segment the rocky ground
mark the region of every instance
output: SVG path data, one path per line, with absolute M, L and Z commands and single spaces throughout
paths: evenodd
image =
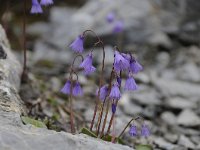
M 142 0 L 123 1 L 119 0 L 112 1 L 100 0 L 97 1 L 91 0 L 80 8 L 58 7 L 53 7 L 50 11 L 49 22 L 36 22 L 28 27 L 28 34 L 32 36 L 38 36 L 37 40 L 33 44 L 34 48 L 28 52 L 29 79 L 29 84 L 22 84 L 20 94 L 28 109 L 28 115 L 38 119 L 46 120 L 45 118 L 50 122 L 48 128 L 59 131 L 69 131 L 69 117 L 68 98 L 59 92 L 65 81 L 68 76 L 68 68 L 74 54 L 68 46 L 75 37 L 87 29 L 92 29 L 105 41 L 106 57 L 106 64 L 109 68 L 112 64 L 112 47 L 119 44 L 115 34 L 112 33 L 112 26 L 105 21 L 105 16 L 111 10 L 116 11 L 118 16 L 124 20 L 125 28 L 120 43 L 120 47 L 126 51 L 132 51 L 137 57 L 144 67 L 144 71 L 135 76 L 137 82 L 139 86 L 139 90 L 132 93 L 124 93 L 119 103 L 115 124 L 116 134 L 120 132 L 126 124 L 133 116 L 140 115 L 144 117 L 151 130 L 151 136 L 147 139 L 137 137 L 132 139 L 126 132 L 123 138 L 129 146 L 134 146 L 135 143 L 148 143 L 153 145 L 154 149 L 175 150 L 200 149 L 200 71 L 199 22 L 198 7 L 199 3 L 193 0 L 189 0 L 165 2 Z M 84 97 L 75 100 L 74 105 L 76 124 L 76 128 L 79 129 L 83 126 L 88 126 L 91 120 L 94 107 L 94 93 L 97 88 L 98 73 L 90 77 L 86 77 L 80 73 L 79 78 L 84 90 Z M 102 53 L 97 47 L 95 50 L 95 64 L 100 64 Z M 86 43 L 87 51 L 90 50 L 93 38 L 91 35 Z

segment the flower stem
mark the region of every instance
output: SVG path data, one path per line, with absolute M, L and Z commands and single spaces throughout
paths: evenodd
M 110 131 L 113 121 L 115 114 L 116 113 L 112 113 L 112 114 L 109 124 L 107 131 L 106 135 L 107 133 L 107 136 L 110 132 Z M 116 101 L 115 106 L 116 104 L 116 109 L 117 107 L 118 101 Z
M 135 118 L 132 118 L 127 124 L 120 134 L 119 134 L 118 138 L 119 138 L 123 135 L 125 131 L 134 119 L 135 120 L 136 120 L 140 118 L 140 116 L 139 116 Z
M 70 119 L 71 133 L 74 134 L 75 132 L 74 118 L 73 112 L 73 108 L 72 104 L 73 106 L 72 99 L 72 89 L 73 85 L 72 87 L 71 85 L 70 90 L 69 103 L 70 107 L 69 105 L 70 109 Z M 70 73 L 70 81 L 72 84 L 72 76 Z
M 28 0 L 24 0 L 23 15 L 23 53 L 24 59 L 23 66 L 23 70 L 21 78 L 23 79 L 21 80 L 25 82 L 26 80 L 27 82 L 27 55 L 26 51 L 27 53 L 26 48 L 26 10 L 27 2 L 26 1 Z
M 105 53 L 104 44 L 103 42 L 95 32 L 91 30 L 87 30 L 83 32 L 83 36 L 85 36 L 86 33 L 89 32 L 93 33 L 98 40 L 94 45 L 95 46 L 97 46 L 99 43 L 101 46 L 103 51 L 103 55 L 102 64 L 101 73 L 99 81 L 99 85 L 98 96 L 95 103 L 95 107 L 94 111 L 93 116 L 90 127 L 90 131 L 92 131 L 94 125 L 94 121 L 96 117 L 96 114 L 98 109 L 99 99 L 100 93 L 100 89 L 103 83 L 103 74 L 105 63 Z
M 110 105 L 110 101 L 108 101 L 107 104 L 106 108 L 106 112 L 103 123 L 102 130 L 100 136 L 102 138 L 104 134 L 104 131 L 106 123 L 109 110 Z

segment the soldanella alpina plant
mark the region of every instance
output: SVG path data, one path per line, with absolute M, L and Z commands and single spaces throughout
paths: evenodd
M 75 127 L 73 113 L 73 109 L 72 100 L 78 96 L 83 96 L 84 94 L 81 86 L 78 79 L 78 72 L 81 71 L 88 76 L 93 74 L 97 69 L 93 64 L 93 58 L 94 48 L 87 54 L 85 58 L 83 57 L 84 49 L 84 41 L 89 33 L 94 34 L 97 40 L 94 44 L 94 47 L 98 46 L 102 47 L 102 52 L 103 54 L 102 61 L 100 73 L 98 89 L 96 91 L 96 97 L 95 106 L 89 129 L 93 136 L 98 137 L 104 139 L 110 135 L 111 127 L 113 126 L 113 122 L 122 93 L 122 91 L 134 91 L 138 89 L 138 86 L 133 76 L 144 69 L 131 53 L 125 53 L 120 50 L 117 46 L 113 47 L 113 54 L 114 60 L 108 83 L 107 84 L 104 76 L 105 72 L 105 62 L 106 52 L 103 41 L 99 38 L 95 32 L 91 30 L 86 30 L 75 39 L 70 45 L 70 47 L 76 55 L 71 65 L 70 70 L 69 76 L 65 84 L 61 90 L 62 93 L 69 95 L 70 109 L 70 116 L 71 132 L 75 134 Z M 126 129 L 130 126 L 129 132 L 130 136 L 138 136 L 149 137 L 150 133 L 149 129 L 143 118 L 139 116 L 140 117 L 132 118 L 122 131 L 120 135 L 112 141 L 114 142 L 123 135 Z M 82 58 L 81 59 L 80 65 L 76 66 L 74 64 L 78 57 Z M 126 76 L 126 80 L 124 86 L 122 83 L 122 76 Z M 111 118 L 107 117 L 110 109 L 112 113 Z M 112 22 L 112 13 L 108 19 Z M 106 124 L 109 119 L 108 127 L 106 130 Z M 95 125 L 96 129 L 93 129 Z M 137 124 L 134 123 L 137 122 Z

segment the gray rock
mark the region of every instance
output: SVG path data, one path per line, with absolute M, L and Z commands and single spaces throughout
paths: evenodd
M 170 125 L 175 125 L 177 121 L 177 119 L 175 115 L 171 112 L 163 112 L 161 115 L 161 119 L 165 122 Z
M 188 63 L 187 63 L 181 67 L 180 66 L 177 70 L 177 78 L 181 79 L 182 80 L 194 82 L 200 82 L 200 71 L 196 64 L 195 64 L 192 62 Z
M 177 142 L 178 138 L 178 135 L 169 133 L 166 133 L 164 136 L 166 140 L 173 143 Z
M 153 89 L 141 90 L 140 92 L 140 86 L 138 90 L 138 91 L 134 93 L 130 93 L 131 97 L 133 100 L 134 101 L 141 104 L 148 105 L 160 105 L 161 103 L 161 101 L 160 101 L 158 93 Z
M 192 143 L 190 139 L 183 135 L 181 135 L 178 141 L 178 144 L 188 148 L 195 149 L 196 145 L 195 147 L 194 143 Z
M 155 138 L 154 141 L 155 144 L 159 146 L 157 147 L 163 148 L 161 149 L 172 150 L 176 150 L 178 146 L 174 144 L 172 144 L 166 141 L 162 138 Z
M 124 112 L 129 115 L 133 116 L 134 115 L 139 114 L 143 111 L 141 107 L 138 105 L 131 102 L 130 95 L 128 93 L 124 93 L 121 98 L 119 104 L 121 106 L 122 106 Z
M 162 94 L 163 95 L 167 97 L 176 96 L 181 96 L 190 99 L 196 97 L 194 98 L 199 98 L 200 96 L 200 85 L 198 84 L 189 83 L 187 82 L 170 79 L 155 77 L 152 80 L 154 84 L 157 88 Z
M 187 126 L 196 126 L 200 125 L 200 117 L 195 114 L 192 110 L 186 109 L 187 110 L 183 110 L 179 115 L 177 119 L 177 123 L 180 125 Z
M 183 109 L 187 109 L 185 108 L 192 109 L 197 107 L 197 106 L 196 102 L 191 100 L 189 100 L 179 97 L 172 97 L 174 98 L 169 98 L 167 101 L 167 105 L 172 108 Z
M 66 49 L 67 50 L 60 51 L 59 51 L 57 47 L 53 47 L 48 45 L 50 44 L 41 41 L 37 41 L 35 44 L 34 49 L 34 53 L 32 58 L 31 58 L 33 63 L 35 63 L 41 60 L 47 60 L 52 61 L 52 62 L 57 64 L 58 63 L 67 64 L 71 62 L 72 60 L 72 56 L 73 52 L 68 50 L 67 49 L 68 48 L 66 44 L 66 46 L 65 50 Z

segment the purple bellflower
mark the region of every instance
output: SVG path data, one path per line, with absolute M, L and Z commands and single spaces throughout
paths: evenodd
M 32 4 L 31 11 L 32 14 L 43 13 L 43 11 L 41 6 L 38 1 L 39 0 L 32 0 Z
M 80 35 L 71 43 L 70 48 L 73 48 L 71 49 L 78 53 L 82 53 L 84 49 L 83 47 L 83 43 L 84 37 L 81 35 Z
M 133 136 L 137 136 L 137 127 L 135 125 L 131 125 L 129 132 L 129 135 L 133 137 Z
M 135 60 L 131 60 L 130 63 L 130 71 L 134 73 L 138 73 L 139 71 L 143 70 L 143 67 L 138 63 L 139 62 Z
M 104 101 L 108 93 L 108 87 L 109 86 L 105 85 L 101 87 L 100 90 L 100 97 L 99 95 L 100 100 Z M 96 92 L 96 95 L 98 95 L 98 89 Z
M 121 33 L 124 29 L 124 22 L 120 20 L 121 21 L 117 21 L 114 26 L 113 28 L 113 32 L 116 33 Z
M 145 124 L 143 124 L 141 130 L 141 136 L 146 137 L 148 137 L 150 135 L 150 131 L 147 125 Z
M 70 94 L 71 82 L 68 80 L 65 84 L 63 88 L 61 90 L 62 93 L 65 94 L 69 95 Z
M 115 71 L 118 72 L 122 71 L 123 70 L 128 69 L 130 65 L 128 60 L 127 60 L 117 51 L 115 51 L 114 66 Z
M 73 92 L 73 96 L 82 96 L 83 94 L 82 88 L 81 87 L 78 81 L 77 81 L 74 87 L 73 86 L 72 94 Z
M 41 0 L 40 3 L 42 6 L 52 5 L 54 3 L 53 0 Z
M 116 104 L 112 103 L 112 113 L 115 113 L 116 111 Z
M 109 94 L 110 99 L 117 100 L 119 100 L 121 98 L 121 94 L 117 83 L 113 84 L 113 85 L 111 89 L 110 96 Z
M 93 59 L 92 53 L 88 54 L 87 56 L 80 65 L 79 67 L 84 68 L 84 73 L 87 75 L 94 72 L 96 69 L 93 65 L 92 67 L 92 57 Z
M 117 77 L 117 82 L 120 87 L 121 85 L 121 79 L 118 75 Z
M 125 83 L 124 89 L 128 91 L 132 91 L 137 90 L 138 87 L 133 77 L 129 76 Z
M 106 19 L 108 23 L 112 23 L 114 21 L 115 17 L 115 16 L 114 12 L 109 12 L 106 17 Z

